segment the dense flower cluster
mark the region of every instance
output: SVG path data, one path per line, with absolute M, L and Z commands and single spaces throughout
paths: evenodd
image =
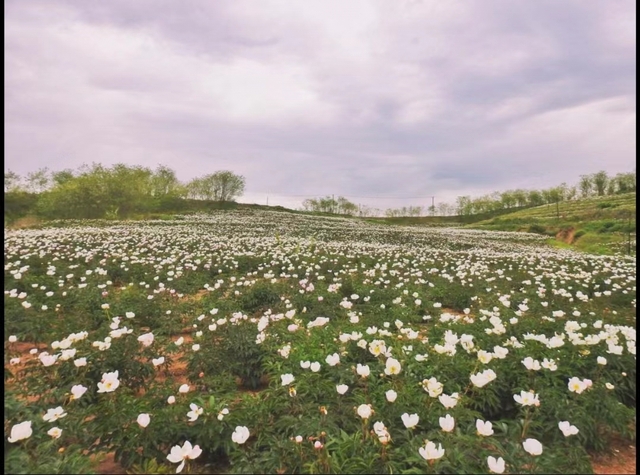
M 527 470 L 534 462 L 541 471 L 574 471 L 589 460 L 584 449 L 597 426 L 623 432 L 635 415 L 635 259 L 621 256 L 593 256 L 545 247 L 542 236 L 459 229 L 381 226 L 357 220 L 266 212 L 224 212 L 137 223 L 57 223 L 45 229 L 6 232 L 5 250 L 5 369 L 8 373 L 5 422 L 10 468 L 37 463 L 29 443 L 39 444 L 54 458 L 60 449 L 85 460 L 82 450 L 115 451 L 122 466 L 171 462 L 182 472 L 185 466 L 226 453 L 234 472 L 306 471 L 368 472 L 374 460 L 393 473 L 446 462 L 446 471 L 503 473 Z

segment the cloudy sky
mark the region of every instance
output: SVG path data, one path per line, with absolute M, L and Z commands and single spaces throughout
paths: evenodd
M 634 0 L 372 0 L 252 0 L 5 0 L 5 167 L 21 174 L 46 166 L 51 169 L 74 168 L 92 162 L 171 166 L 181 180 L 227 168 L 246 176 L 247 186 L 244 201 L 296 206 L 306 196 L 341 194 L 357 202 L 382 208 L 437 201 L 453 201 L 457 195 L 575 183 L 579 175 L 604 169 L 614 174 L 634 169 L 636 108 L 636 9 Z

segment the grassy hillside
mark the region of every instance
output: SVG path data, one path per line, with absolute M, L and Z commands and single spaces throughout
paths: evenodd
M 522 210 L 474 223 L 467 227 L 479 229 L 509 231 L 525 231 L 546 234 L 554 238 L 549 242 L 558 246 L 568 245 L 585 251 L 605 254 L 625 250 L 628 239 L 628 233 L 631 232 L 632 249 L 635 253 L 635 236 L 636 192 L 625 194 L 591 198 L 561 203 L 557 205 L 546 205 Z
M 513 209 L 499 210 L 486 213 L 462 216 L 463 215 L 449 216 L 431 216 L 409 217 L 386 217 L 366 218 L 367 221 L 378 224 L 413 225 L 434 226 L 459 226 L 465 224 L 469 224 L 491 219 L 491 218 L 513 212 Z

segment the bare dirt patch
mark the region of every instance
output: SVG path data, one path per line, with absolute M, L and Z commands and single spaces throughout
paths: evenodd
M 105 454 L 101 459 L 96 469 L 97 473 L 102 474 L 122 474 L 127 473 L 122 466 L 114 460 L 114 452 Z
M 557 233 L 555 237 L 557 241 L 558 240 L 564 242 L 568 244 L 572 244 L 573 243 L 576 230 L 574 228 L 570 227 L 571 228 L 564 229 Z
M 635 443 L 632 445 L 627 442 L 621 441 L 616 441 L 613 446 L 613 454 L 591 456 L 593 470 L 595 474 L 636 474 L 636 448 Z

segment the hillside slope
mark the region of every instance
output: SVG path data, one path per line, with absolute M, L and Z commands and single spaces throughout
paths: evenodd
M 467 227 L 478 229 L 510 231 L 524 231 L 545 234 L 555 238 L 551 243 L 560 246 L 569 245 L 585 251 L 605 254 L 617 251 L 627 251 L 630 236 L 632 252 L 635 252 L 636 208 L 636 192 L 619 195 L 596 197 L 560 203 L 556 205 L 545 205 L 517 211 L 468 225 Z

